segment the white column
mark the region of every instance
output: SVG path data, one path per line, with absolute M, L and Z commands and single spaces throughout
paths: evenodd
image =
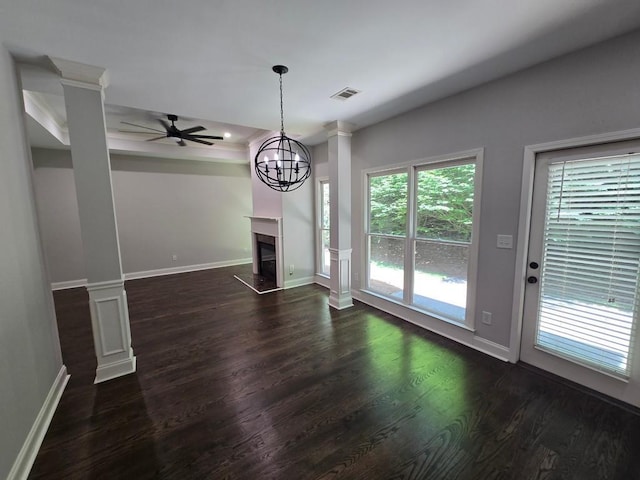
M 329 306 L 339 310 L 353 306 L 351 291 L 351 147 L 351 135 L 352 125 L 337 120 L 325 126 L 328 133 L 328 156 L 330 199 L 330 287 Z
M 122 270 L 113 196 L 109 153 L 107 145 L 104 106 L 105 69 L 60 59 L 52 58 L 54 64 L 60 72 L 64 93 L 83 245 L 93 333 L 97 364 L 95 383 L 105 381 L 136 371 L 136 359 L 132 351 L 127 301 Z

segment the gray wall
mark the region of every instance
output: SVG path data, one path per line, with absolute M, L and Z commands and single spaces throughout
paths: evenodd
M 12 60 L 5 48 L 0 45 L 0 152 L 2 167 L 0 180 L 0 290 L 0 478 L 6 478 L 29 432 L 62 365 L 62 361 L 52 300 L 40 244 L 32 187 L 29 151 L 26 144 L 20 91 Z
M 284 274 L 285 287 L 293 284 L 308 283 L 313 281 L 315 264 L 315 254 L 313 249 L 315 228 L 314 217 L 313 196 L 314 188 L 312 179 L 308 179 L 303 186 L 292 192 L 282 193 L 283 197 L 283 226 Z M 294 272 L 290 274 L 290 265 L 294 265 Z
M 249 167 L 244 165 L 112 155 L 112 179 L 123 268 L 124 273 L 148 272 L 154 270 L 215 263 L 222 264 L 243 262 L 251 258 L 250 223 L 244 216 L 251 215 L 251 189 Z M 33 149 L 36 194 L 47 261 L 53 282 L 73 281 L 85 278 L 76 198 L 70 152 L 63 150 Z M 172 255 L 177 255 L 177 261 L 172 260 Z
M 511 234 L 516 239 L 518 231 L 523 152 L 526 145 L 640 127 L 640 31 L 554 60 L 418 109 L 354 133 L 352 146 L 353 272 L 362 272 L 364 259 L 363 242 L 363 169 L 378 168 L 481 147 L 485 148 L 479 244 L 478 280 L 476 306 L 476 335 L 507 347 L 512 323 L 515 319 L 512 311 L 516 250 L 498 250 L 496 246 L 496 234 Z M 493 325 L 487 326 L 478 321 L 478 316 L 483 310 L 493 312 Z M 318 147 L 313 150 L 317 158 L 327 149 Z M 354 278 L 353 289 L 359 289 L 363 284 Z

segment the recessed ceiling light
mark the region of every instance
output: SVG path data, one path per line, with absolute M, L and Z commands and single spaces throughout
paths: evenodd
M 230 132 L 226 132 L 223 134 L 225 138 L 229 138 L 231 137 L 231 133 Z

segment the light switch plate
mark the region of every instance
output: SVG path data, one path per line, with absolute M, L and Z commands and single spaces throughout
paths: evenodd
M 508 249 L 512 249 L 513 247 L 513 239 L 512 235 L 506 235 L 498 234 L 497 237 L 497 248 Z

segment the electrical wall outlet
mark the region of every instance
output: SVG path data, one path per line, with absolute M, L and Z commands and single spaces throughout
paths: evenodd
M 482 323 L 487 325 L 491 325 L 492 323 L 492 314 L 491 312 L 483 311 L 482 314 Z
M 177 261 L 178 256 L 175 254 L 173 254 L 172 257 L 172 261 Z

